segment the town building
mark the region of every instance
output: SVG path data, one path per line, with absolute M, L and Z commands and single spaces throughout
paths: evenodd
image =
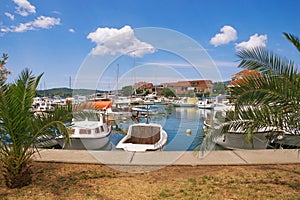
M 139 83 L 135 83 L 134 86 L 134 90 L 135 92 L 139 90 L 140 91 L 142 92 L 140 93 L 144 93 L 146 92 L 151 93 L 155 90 L 154 89 L 153 83 L 141 82 L 137 82 Z
M 236 86 L 240 84 L 244 79 L 244 78 L 251 77 L 258 77 L 260 76 L 259 72 L 258 72 L 255 70 L 250 70 L 246 69 L 244 70 L 243 70 L 239 72 L 234 75 L 231 76 L 231 82 L 229 82 L 228 87 L 229 88 L 231 88 Z
M 189 80 L 187 81 L 181 81 L 169 83 L 163 83 L 164 87 L 166 87 L 174 91 L 174 93 L 178 96 L 201 96 L 201 97 L 206 95 L 207 96 L 211 93 L 212 93 L 213 84 L 211 80 Z

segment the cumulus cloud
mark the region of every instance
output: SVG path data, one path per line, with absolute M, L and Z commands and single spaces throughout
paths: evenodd
M 75 31 L 75 30 L 71 28 L 70 30 L 69 28 L 69 32 L 74 33 Z
M 212 39 L 211 37 L 210 43 L 216 47 L 225 44 L 227 44 L 233 41 L 237 40 L 237 32 L 233 27 L 226 25 L 220 29 L 221 33 L 216 34 Z
M 14 18 L 14 14 L 13 16 L 11 13 L 6 12 L 4 13 L 8 18 L 9 16 L 10 20 L 12 20 L 13 22 Z
M 240 42 L 242 43 L 237 43 L 235 46 L 236 50 L 239 51 L 245 49 L 247 49 L 257 47 L 266 47 L 267 37 L 267 35 L 258 35 L 257 33 L 253 35 L 252 35 L 248 41 Z
M 22 16 L 29 16 L 27 15 L 32 14 L 36 13 L 35 6 L 31 5 L 29 1 L 25 0 L 13 0 L 16 5 L 17 3 L 16 12 L 16 13 L 20 14 Z
M 87 37 L 89 39 L 93 42 L 96 43 L 96 47 L 92 49 L 92 55 L 102 55 L 109 54 L 113 55 L 117 53 L 125 54 L 127 55 L 139 57 L 143 57 L 143 55 L 155 52 L 155 48 L 150 44 L 141 41 L 135 37 L 133 29 L 129 26 L 125 26 L 121 29 L 109 28 L 99 28 L 94 32 L 89 33 Z
M 43 16 L 41 16 L 39 17 L 33 21 L 28 22 L 26 23 L 22 23 L 17 26 L 12 26 L 8 28 L 2 28 L 1 31 L 4 32 L 24 32 L 29 30 L 44 29 L 48 29 L 56 25 L 59 25 L 60 23 L 60 18 L 56 18 Z
M 60 23 L 60 18 L 49 17 L 43 16 L 41 16 L 36 19 L 36 20 L 32 22 L 32 25 L 37 28 L 42 28 L 46 29 L 50 28 L 55 25 L 59 25 Z

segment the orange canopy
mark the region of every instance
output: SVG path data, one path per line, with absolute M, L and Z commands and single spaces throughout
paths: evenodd
M 95 101 L 91 102 L 85 102 L 81 103 L 77 106 L 73 107 L 76 109 L 74 110 L 89 109 L 107 109 L 111 107 L 112 105 L 112 101 Z

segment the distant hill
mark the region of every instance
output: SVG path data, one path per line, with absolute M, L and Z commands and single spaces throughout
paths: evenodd
M 103 93 L 104 91 L 84 89 L 79 89 L 61 88 L 51 88 L 53 89 L 41 90 L 37 90 L 37 95 L 40 96 L 49 96 L 47 97 L 59 96 L 64 98 L 66 97 L 70 97 L 74 95 L 89 95 L 97 93 Z

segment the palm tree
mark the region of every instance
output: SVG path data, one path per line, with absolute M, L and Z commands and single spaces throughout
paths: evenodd
M 231 128 L 245 128 L 250 140 L 252 138 L 254 131 L 260 128 L 271 127 L 277 130 L 283 130 L 298 135 L 300 130 L 300 79 L 296 64 L 293 61 L 282 58 L 263 48 L 259 47 L 240 51 L 237 55 L 240 59 L 239 67 L 251 70 L 256 70 L 261 74 L 258 76 L 251 76 L 247 77 L 231 90 L 231 95 L 235 101 L 235 113 L 228 117 L 227 122 L 223 124 L 223 132 L 224 132 Z M 291 34 L 284 33 L 284 35 L 300 52 L 300 43 L 298 38 Z
M 57 108 L 53 114 L 42 116 L 35 116 L 30 110 L 33 99 L 36 94 L 36 89 L 42 74 L 38 76 L 34 76 L 31 71 L 25 68 L 14 83 L 9 84 L 4 81 L 1 82 L 0 89 L 0 132 L 1 136 L 0 145 L 0 160 L 2 164 L 2 169 L 7 187 L 12 188 L 22 187 L 31 183 L 31 163 L 33 154 L 39 150 L 35 146 L 37 138 L 45 138 L 51 135 L 55 135 L 55 130 L 57 130 L 64 135 L 67 140 L 69 139 L 68 133 L 63 121 L 68 112 L 62 108 Z

